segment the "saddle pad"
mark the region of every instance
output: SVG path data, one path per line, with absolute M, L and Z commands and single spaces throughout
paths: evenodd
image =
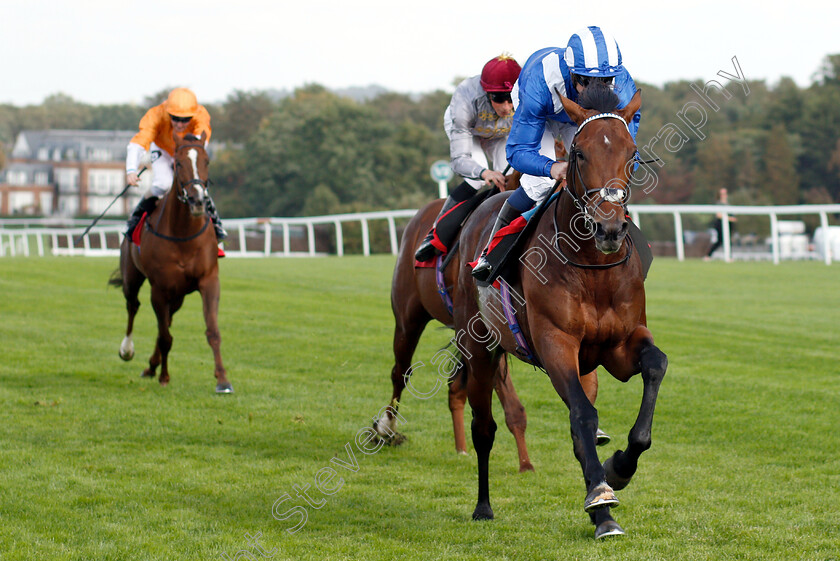
M 139 247 L 141 243 L 141 233 L 143 228 L 145 224 L 145 221 L 147 217 L 147 213 L 144 213 L 141 218 L 137 225 L 134 229 L 132 233 L 132 239 L 133 243 Z

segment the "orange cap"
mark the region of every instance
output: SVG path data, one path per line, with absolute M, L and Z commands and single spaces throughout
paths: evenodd
M 190 90 L 186 88 L 175 88 L 169 95 L 164 105 L 165 110 L 171 115 L 178 117 L 193 117 L 198 111 L 199 106 L 195 94 Z

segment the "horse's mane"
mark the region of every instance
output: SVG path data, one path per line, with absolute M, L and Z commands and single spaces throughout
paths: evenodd
M 620 102 L 619 98 L 611 88 L 599 80 L 592 80 L 586 88 L 582 91 L 578 100 L 578 104 L 585 109 L 593 109 L 603 113 L 614 111 L 618 106 Z

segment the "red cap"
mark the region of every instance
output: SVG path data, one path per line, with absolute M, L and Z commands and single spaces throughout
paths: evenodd
M 506 54 L 502 54 L 486 63 L 481 74 L 480 84 L 486 92 L 510 92 L 513 88 L 515 82 L 518 77 L 521 70 L 520 66 L 513 58 Z

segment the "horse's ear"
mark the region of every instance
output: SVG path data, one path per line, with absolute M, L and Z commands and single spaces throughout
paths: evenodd
M 635 114 L 641 107 L 641 90 L 637 90 L 633 97 L 631 99 L 627 106 L 618 111 L 619 116 L 629 125 Z
M 561 95 L 560 98 L 562 104 L 568 116 L 578 125 L 579 125 L 585 120 L 587 111 L 571 100 L 566 97 Z
M 207 133 L 205 129 L 204 132 L 203 130 L 200 137 L 200 141 L 204 144 L 207 138 Z

